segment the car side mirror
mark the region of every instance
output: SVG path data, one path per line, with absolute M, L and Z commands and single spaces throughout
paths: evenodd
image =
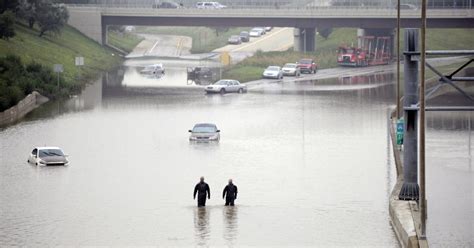
M 217 130 L 216 132 L 220 133 L 221 130 Z
M 191 133 L 192 131 L 193 130 L 189 130 L 187 131 Z

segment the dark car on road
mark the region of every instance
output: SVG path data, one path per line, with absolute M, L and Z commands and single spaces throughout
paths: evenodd
M 301 73 L 316 73 L 317 69 L 317 65 L 315 61 L 316 60 L 305 58 L 303 59 L 299 59 L 301 60 L 297 62 L 297 67 L 300 69 Z
M 245 31 L 242 31 L 239 36 L 242 42 L 248 42 L 250 41 L 250 37 L 249 32 Z

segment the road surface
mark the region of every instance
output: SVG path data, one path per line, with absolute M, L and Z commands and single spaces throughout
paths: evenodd
M 260 37 L 256 38 L 251 37 L 249 42 L 238 45 L 229 45 L 213 50 L 213 52 L 228 52 L 231 57 L 231 61 L 233 64 L 237 63 L 241 61 L 247 57 L 252 56 L 256 52 L 260 50 L 265 52 L 272 51 L 285 51 L 293 46 L 293 28 L 274 28 L 273 30 Z
M 192 45 L 192 39 L 186 36 L 166 35 L 161 35 L 143 34 L 139 33 L 138 35 L 146 39 L 139 43 L 131 53 L 126 56 L 126 58 L 134 58 L 147 56 L 154 57 L 161 57 L 178 58 L 184 55 L 190 54 L 190 50 Z

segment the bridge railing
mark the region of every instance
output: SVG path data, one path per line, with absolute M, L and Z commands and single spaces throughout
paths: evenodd
M 391 18 L 396 16 L 396 9 L 367 7 L 361 8 L 335 6 L 321 6 L 315 7 L 279 9 L 249 8 L 200 9 L 192 8 L 170 9 L 165 9 L 136 6 L 132 7 L 121 5 L 77 4 L 67 4 L 69 8 L 77 7 L 98 9 L 104 14 L 137 15 L 141 15 L 182 16 L 184 15 L 189 16 L 234 16 L 239 17 L 243 16 L 254 17 L 293 17 L 297 16 L 304 17 L 315 17 L 313 16 L 338 18 L 351 17 L 364 17 L 366 16 L 382 18 Z M 450 18 L 454 17 L 459 18 L 474 17 L 474 10 L 470 9 L 430 9 L 428 12 L 428 17 L 446 18 Z M 419 18 L 421 13 L 417 10 L 405 10 L 400 14 L 405 18 Z
M 395 9 L 398 0 L 220 0 L 218 2 L 231 9 L 306 9 L 326 7 L 336 8 L 363 9 L 367 8 L 376 9 Z M 99 5 L 103 7 L 112 8 L 122 7 L 125 8 L 151 8 L 155 7 L 162 2 L 174 2 L 181 5 L 185 8 L 195 8 L 197 2 L 204 2 L 201 0 L 62 0 L 61 2 L 68 4 L 87 5 Z M 472 9 L 472 3 L 474 0 L 430 0 L 428 3 L 428 9 Z M 421 0 L 401 0 L 402 6 L 402 11 L 419 10 Z

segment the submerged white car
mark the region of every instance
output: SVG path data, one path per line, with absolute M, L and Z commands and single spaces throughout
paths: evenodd
M 283 77 L 283 73 L 280 67 L 278 66 L 268 66 L 264 71 L 262 76 L 264 77 L 262 78 L 282 79 Z
M 236 80 L 228 79 L 222 79 L 211 85 L 205 87 L 205 92 L 208 93 L 219 93 L 223 94 L 233 92 L 242 93 L 247 92 L 247 86 L 243 84 Z
M 215 124 L 209 123 L 197 123 L 199 124 L 195 124 L 192 130 L 187 131 L 191 133 L 189 139 L 191 141 L 204 141 L 202 142 L 211 141 L 219 141 L 220 139 L 220 131 Z
M 51 165 L 68 165 L 69 163 L 68 159 L 66 157 L 68 156 L 64 154 L 64 153 L 62 149 L 57 147 L 35 147 L 30 154 L 27 161 L 32 164 L 38 165 L 42 165 L 46 166 Z
M 166 72 L 165 71 L 163 64 L 159 63 L 161 64 L 155 64 L 147 66 L 143 69 L 140 72 L 140 73 L 150 75 L 162 74 Z

